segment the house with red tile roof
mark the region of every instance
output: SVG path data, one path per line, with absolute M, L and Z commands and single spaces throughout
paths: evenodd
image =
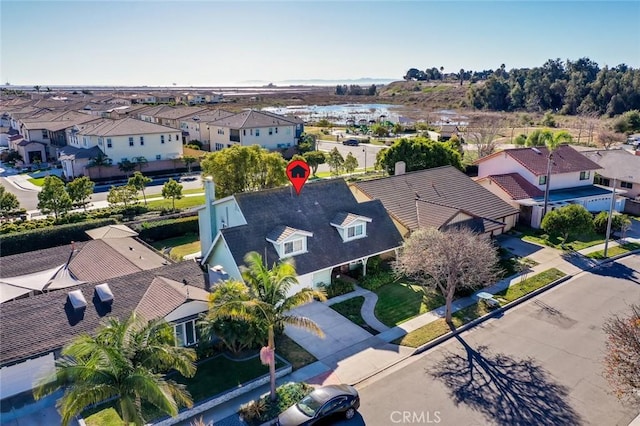
M 602 167 L 568 145 L 563 144 L 552 151 L 545 147 L 538 147 L 509 149 L 492 154 L 476 161 L 478 168 L 478 183 L 520 210 L 519 222 L 535 228 L 540 228 L 544 208 L 546 188 L 549 184 L 549 191 L 547 211 L 570 204 L 580 204 L 593 213 L 608 210 L 611 202 L 612 190 L 593 183 L 595 175 Z M 617 197 L 615 209 L 622 212 L 624 206 L 624 198 Z

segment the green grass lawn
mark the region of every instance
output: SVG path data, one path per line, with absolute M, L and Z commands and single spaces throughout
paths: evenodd
M 378 296 L 378 301 L 375 308 L 375 315 L 381 322 L 388 326 L 392 327 L 408 320 L 416 316 L 430 311 L 444 304 L 445 300 L 440 294 L 433 290 L 424 290 L 422 286 L 405 282 L 395 282 L 382 286 L 375 291 Z
M 171 378 L 177 382 L 185 384 L 193 399 L 194 403 L 221 393 L 241 386 L 242 384 L 269 373 L 268 372 L 268 366 L 262 365 L 258 356 L 245 361 L 237 361 L 231 360 L 225 356 L 219 355 L 198 365 L 196 375 L 192 378 L 185 378 L 179 375 L 175 375 Z M 276 362 L 276 368 L 282 367 L 282 362 Z
M 315 357 L 283 333 L 282 335 L 276 337 L 276 353 L 287 360 L 292 366 L 293 370 L 296 370 L 302 367 L 317 361 Z
M 499 301 L 510 302 L 515 300 L 556 280 L 565 276 L 565 273 L 555 268 L 550 269 L 542 272 L 525 279 L 519 283 L 515 284 L 500 292 L 495 294 L 495 296 Z
M 204 196 L 204 190 L 201 188 L 194 188 L 192 189 L 183 189 L 182 194 L 185 195 L 195 194 L 199 194 Z M 161 197 L 161 193 L 158 193 L 154 194 L 147 194 L 146 197 L 148 199 Z M 143 197 L 141 192 L 137 199 L 143 201 Z
M 416 348 L 451 331 L 449 324 L 447 324 L 444 317 L 432 322 L 409 333 L 404 336 L 393 341 L 393 343 Z M 455 329 L 490 312 L 484 303 L 477 303 L 460 310 L 452 314 L 452 321 L 455 327 Z
M 185 209 L 198 206 L 205 204 L 205 196 L 184 197 L 175 201 L 175 209 Z M 148 202 L 148 208 L 153 210 L 168 209 L 172 208 L 172 199 L 164 199 L 162 200 L 156 200 Z
M 511 302 L 566 275 L 566 274 L 554 268 L 548 270 L 533 276 L 496 294 L 496 298 L 503 302 Z M 415 330 L 404 336 L 393 341 L 393 343 L 411 347 L 419 347 L 447 333 L 451 330 L 443 317 Z M 485 303 L 477 303 L 453 313 L 452 318 L 453 325 L 457 328 L 490 312 Z
M 224 356 L 219 355 L 198 365 L 196 375 L 192 378 L 185 378 L 178 374 L 172 374 L 169 378 L 179 383 L 185 384 L 195 403 L 240 386 L 244 383 L 268 374 L 268 366 L 262 365 L 258 356 L 244 361 L 234 361 Z M 122 420 L 115 409 L 115 400 L 96 408 L 87 410 L 83 414 L 87 426 L 106 426 L 122 424 Z M 158 410 L 143 403 L 143 415 L 147 421 L 164 416 Z M 282 362 L 276 361 L 276 368 L 283 367 Z
M 612 257 L 632 251 L 640 249 L 640 243 L 626 243 L 621 245 L 610 247 L 608 249 L 607 257 Z M 587 257 L 597 259 L 604 259 L 604 250 L 597 251 L 587 254 Z
M 355 324 L 362 326 L 366 324 L 360 313 L 363 304 L 365 299 L 363 296 L 357 296 L 339 303 L 337 303 L 330 305 L 330 308 L 334 310 Z
M 40 177 L 42 178 L 28 178 L 28 181 L 34 185 L 42 187 L 44 183 L 45 177 Z
M 517 231 L 522 233 L 522 240 L 532 242 L 537 244 L 544 245 L 559 249 L 562 249 L 562 238 L 557 236 L 548 236 L 541 230 L 537 230 L 526 227 L 517 227 Z M 565 245 L 567 248 L 571 248 L 576 251 L 599 244 L 604 243 L 604 236 L 594 232 L 592 232 L 587 234 L 579 236 L 571 236 Z
M 186 255 L 198 252 L 200 249 L 199 235 L 195 234 L 187 234 L 182 236 L 153 242 L 151 245 L 156 249 L 160 251 L 168 247 L 172 247 L 170 255 L 173 259 L 180 260 Z

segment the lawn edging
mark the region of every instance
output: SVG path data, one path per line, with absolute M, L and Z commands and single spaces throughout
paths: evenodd
M 598 267 L 599 266 L 612 262 L 631 255 L 640 254 L 640 249 L 636 249 L 636 250 L 629 251 L 610 257 L 604 259 L 590 258 L 596 262 Z
M 170 417 L 155 423 L 154 426 L 169 426 L 184 421 L 193 417 L 216 406 L 249 392 L 270 382 L 270 376 L 268 374 L 248 382 L 244 383 L 239 387 L 233 390 L 214 396 L 195 405 L 192 408 L 183 410 L 176 417 Z M 276 378 L 280 378 L 289 374 L 292 372 L 292 365 L 276 354 L 276 357 L 286 365 L 276 371 Z
M 481 317 L 475 319 L 459 327 L 455 330 L 434 339 L 415 349 L 412 355 L 416 355 L 426 351 L 475 326 L 491 318 L 503 316 L 503 313 L 516 306 L 574 277 L 572 276 L 574 275 L 568 274 L 544 286 L 530 292 L 517 299 L 502 306 Z

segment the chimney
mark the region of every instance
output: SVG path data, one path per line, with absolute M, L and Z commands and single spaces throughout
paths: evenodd
M 203 178 L 203 182 L 205 191 L 205 208 L 198 211 L 199 221 L 199 227 L 201 251 L 201 256 L 205 256 L 207 252 L 210 248 L 217 233 L 216 216 L 215 206 L 213 204 L 215 200 L 215 184 L 212 176 L 207 176 Z
M 396 162 L 394 167 L 395 171 L 394 176 L 403 175 L 406 173 L 406 163 L 403 161 L 399 161 L 397 162 Z

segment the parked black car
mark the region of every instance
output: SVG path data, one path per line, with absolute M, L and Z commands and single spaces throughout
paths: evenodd
M 359 145 L 359 141 L 356 139 L 350 138 L 352 139 L 347 139 L 343 141 L 343 145 L 353 146 L 357 146 Z
M 321 387 L 313 391 L 299 402 L 289 408 L 278 416 L 277 425 L 284 426 L 291 426 L 331 424 L 330 420 L 340 416 L 349 419 L 353 418 L 360 405 L 360 401 L 358 393 L 356 389 L 349 385 L 344 384 L 340 385 L 332 385 Z

